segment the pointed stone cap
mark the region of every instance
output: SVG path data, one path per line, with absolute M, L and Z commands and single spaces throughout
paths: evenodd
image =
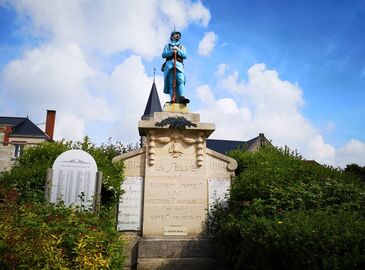
M 154 81 L 153 83 L 148 100 L 146 106 L 143 116 L 140 118 L 143 120 L 147 120 L 154 117 L 153 116 L 154 112 L 162 112 L 162 108 L 155 83 Z

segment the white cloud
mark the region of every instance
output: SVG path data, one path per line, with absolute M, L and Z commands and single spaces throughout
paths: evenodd
M 224 63 L 220 63 L 222 64 L 219 64 L 215 73 L 215 76 L 218 77 L 224 76 L 226 71 L 228 67 L 228 65 Z
M 84 131 L 85 121 L 110 120 L 115 116 L 103 96 L 92 94 L 88 84 L 92 78 L 98 76 L 98 72 L 88 64 L 84 54 L 76 44 L 68 44 L 60 45 L 51 44 L 27 51 L 21 60 L 14 60 L 7 65 L 3 72 L 2 77 L 4 92 L 13 102 L 14 107 L 19 107 L 36 118 L 40 118 L 47 109 L 54 109 L 62 114 L 67 114 L 69 118 L 82 119 L 83 123 L 79 128 L 75 126 L 75 132 Z M 65 126 L 66 130 L 58 129 L 63 135 L 68 128 Z
M 225 98 L 214 100 L 214 106 L 205 107 L 201 108 L 202 118 L 207 121 L 216 123 L 216 131 L 212 135 L 216 138 L 239 140 L 247 140 L 257 136 L 260 133 L 264 133 L 268 138 L 272 140 L 274 145 L 281 146 L 288 145 L 291 149 L 296 149 L 308 159 L 314 159 L 320 162 L 328 164 L 335 164 L 336 152 L 334 147 L 324 142 L 323 138 L 319 131 L 309 120 L 305 118 L 301 111 L 304 102 L 302 90 L 296 83 L 292 83 L 281 79 L 278 73 L 274 70 L 267 69 L 264 64 L 256 64 L 249 68 L 247 72 L 247 80 L 241 80 L 237 70 L 226 75 L 227 65 L 222 64 L 217 67 L 216 75 L 218 80 L 217 85 L 220 89 L 228 90 L 227 95 L 230 93 L 237 96 L 236 101 L 230 98 Z
M 44 119 L 45 109 L 55 109 L 57 113 L 55 138 L 64 137 L 68 139 L 79 139 L 93 129 L 97 131 L 97 140 L 102 141 L 110 136 L 130 142 L 135 141 L 138 136 L 137 123 L 144 109 L 152 83 L 152 78 L 147 76 L 141 57 L 149 59 L 160 55 L 162 47 L 168 39 L 174 24 L 180 31 L 192 24 L 196 24 L 206 27 L 210 20 L 210 12 L 200 1 L 182 0 L 163 1 L 165 0 L 107 1 L 96 0 L 92 2 L 77 0 L 53 1 L 53 2 L 17 0 L 0 2 L 14 9 L 20 19 L 22 34 L 27 34 L 36 38 L 40 45 L 25 50 L 24 55 L 5 66 L 1 74 L 1 96 L 14 101 L 7 113 L 28 113 L 32 119 Z M 115 66 L 105 65 L 104 61 L 120 52 L 134 55 L 123 59 L 120 64 Z M 156 83 L 163 103 L 167 98 L 162 93 L 163 79 L 156 75 Z
M 63 47 L 51 46 L 34 49 L 26 53 L 23 59 L 11 62 L 6 68 L 3 74 L 4 89 L 12 89 L 6 92 L 10 99 L 15 101 L 13 105 L 18 105 L 35 119 L 43 119 L 46 109 L 53 109 L 57 110 L 55 138 L 59 139 L 63 137 L 67 139 L 78 140 L 86 135 L 87 127 L 94 122 L 99 123 L 102 134 L 108 134 L 102 140 L 110 136 L 126 142 L 135 142 L 138 138 L 137 124 L 143 113 L 152 84 L 153 78 L 148 76 L 140 56 L 132 55 L 116 66 L 110 74 L 100 72 L 89 66 L 81 50 L 76 45 L 70 44 Z M 162 93 L 163 80 L 162 76 L 156 76 L 156 83 L 162 105 L 167 101 L 168 97 Z M 112 126 L 112 130 L 103 130 L 105 124 Z M 97 91 L 92 90 L 97 86 Z
M 239 73 L 236 71 L 226 77 L 221 78 L 220 85 L 226 89 L 241 94 L 250 96 L 257 105 L 261 113 L 267 113 L 272 114 L 273 111 L 279 113 L 283 110 L 285 114 L 289 111 L 296 112 L 305 104 L 302 95 L 302 90 L 297 84 L 286 81 L 280 79 L 278 73 L 274 70 L 270 70 L 266 68 L 265 64 L 256 64 L 249 68 L 247 73 L 248 77 L 248 81 L 239 81 Z
M 82 140 L 82 139 L 85 135 L 85 123 L 83 119 L 73 114 L 61 111 L 61 112 L 57 113 L 55 127 L 55 139 L 58 140 L 63 139 L 63 138 L 67 140 Z
M 215 47 L 217 40 L 218 37 L 217 36 L 214 32 L 205 32 L 204 35 L 203 39 L 200 42 L 198 48 L 198 54 L 199 54 L 203 56 L 208 56 L 211 54 Z
M 204 103 L 210 104 L 214 102 L 215 98 L 214 99 L 214 95 L 211 90 L 209 86 L 207 85 L 203 85 L 198 87 L 197 86 L 196 92 L 198 99 Z
M 97 50 L 107 54 L 128 50 L 145 57 L 152 57 L 160 54 L 161 47 L 165 42 L 175 24 L 180 31 L 192 23 L 196 23 L 206 27 L 210 19 L 210 12 L 200 1 L 194 2 L 187 0 L 172 0 L 168 1 L 160 0 L 146 0 L 121 1 L 117 0 L 107 1 L 98 0 L 91 3 L 87 1 L 77 0 L 55 1 L 51 3 L 40 1 L 12 0 L 14 1 L 6 1 L 8 5 L 14 6 L 19 16 L 29 19 L 33 23 L 29 26 L 29 32 L 50 38 L 54 41 L 64 41 L 78 44 L 87 51 Z
M 191 20 L 199 23 L 206 27 L 207 27 L 211 17 L 209 10 L 206 7 L 205 9 L 204 5 L 199 1 L 192 4 L 191 5 L 187 12 L 190 19 Z
M 113 70 L 105 87 L 111 90 L 114 98 L 114 107 L 117 111 L 118 119 L 113 126 L 112 135 L 114 137 L 120 138 L 124 141 L 129 142 L 134 142 L 138 137 L 137 124 L 141 117 L 144 111 L 152 84 L 153 79 L 147 75 L 140 56 L 133 55 L 126 59 Z M 167 95 L 163 94 L 163 78 L 160 76 L 156 76 L 156 85 L 162 105 L 167 101 Z
M 336 165 L 343 167 L 344 167 L 348 164 L 355 163 L 361 166 L 365 166 L 365 143 L 357 140 L 352 139 L 344 146 L 338 149 L 338 150 L 336 154 Z
M 325 142 L 321 132 L 302 114 L 301 109 L 304 104 L 303 93 L 298 84 L 287 81 L 281 79 L 276 71 L 267 69 L 264 64 L 255 64 L 247 70 L 247 80 L 241 80 L 238 71 L 227 74 L 227 64 L 220 64 L 215 73 L 217 80 L 217 86 L 222 90 L 228 90 L 227 96 L 231 93 L 236 96 L 235 100 L 228 98 L 215 99 L 210 88 L 205 85 L 197 88 L 197 93 L 200 98 L 210 95 L 208 106 L 204 106 L 200 109 L 202 121 L 216 123 L 216 130 L 212 136 L 216 138 L 235 140 L 247 140 L 255 137 L 260 133 L 265 133 L 266 137 L 272 140 L 275 146 L 289 146 L 292 150 L 296 149 L 307 159 L 330 165 L 343 167 L 352 162 L 365 166 L 365 143 L 353 139 L 343 147 L 337 148 Z M 334 124 L 330 121 L 325 129 L 330 133 L 334 128 Z
M 329 144 L 325 143 L 322 136 L 318 134 L 309 139 L 307 154 L 312 152 L 312 156 L 314 160 L 319 161 L 326 164 L 334 164 L 336 151 L 334 147 Z
M 242 140 L 242 138 L 251 138 L 253 134 L 251 129 L 246 127 L 243 123 L 249 123 L 253 120 L 251 118 L 252 116 L 251 111 L 245 107 L 238 107 L 236 103 L 233 99 L 229 98 L 221 98 L 223 99 L 214 100 L 214 103 L 200 109 L 201 117 L 201 122 L 210 122 L 215 123 L 216 129 L 213 135 L 214 138 L 234 140 Z

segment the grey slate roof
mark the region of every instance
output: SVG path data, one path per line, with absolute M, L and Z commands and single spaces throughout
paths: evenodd
M 162 109 L 155 82 L 153 82 L 149 97 L 147 102 L 145 110 L 143 116 L 140 118 L 143 120 L 147 119 L 151 117 L 152 117 L 154 112 L 162 112 Z
M 251 145 L 252 146 L 258 141 L 256 140 L 260 140 L 260 136 L 267 142 L 271 144 L 264 136 L 265 135 L 261 133 L 260 135 L 252 139 L 247 141 L 238 141 L 226 140 L 212 139 L 208 139 L 206 140 L 207 148 L 211 149 L 220 153 L 225 154 L 232 150 L 246 150 L 251 149 Z
M 207 148 L 211 149 L 220 153 L 225 154 L 232 150 L 241 149 L 246 149 L 246 143 L 248 142 L 242 141 L 220 140 L 216 139 L 207 139 L 206 142 Z
M 9 125 L 13 127 L 13 130 L 10 136 L 26 136 L 49 139 L 48 138 L 48 136 L 36 125 L 30 120 L 28 118 L 20 117 L 4 117 L 0 116 L 0 125 Z

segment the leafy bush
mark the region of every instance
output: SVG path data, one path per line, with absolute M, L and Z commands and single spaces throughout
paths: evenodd
M 121 269 L 124 259 L 122 253 L 123 243 L 122 234 L 116 232 L 115 216 L 116 202 L 122 192 L 121 187 L 123 168 L 121 164 L 111 164 L 112 158 L 121 153 L 133 149 L 132 145 L 124 147 L 121 143 L 112 144 L 110 140 L 105 144 L 96 147 L 86 136 L 83 141 L 74 143 L 65 141 L 49 143 L 43 143 L 32 148 L 27 148 L 11 170 L 12 171 L 0 173 L 0 269 Z M 81 149 L 91 154 L 97 162 L 98 170 L 103 172 L 102 195 L 102 210 L 97 213 L 86 212 L 79 208 L 68 208 L 61 205 L 48 204 L 44 202 L 44 186 L 47 169 L 52 167 L 54 161 L 60 154 L 69 149 Z
M 0 173 L 0 182 L 7 186 L 12 187 L 19 191 L 21 201 L 43 201 L 44 197 L 44 188 L 47 169 L 52 167 L 54 160 L 63 152 L 71 149 L 71 143 L 63 141 L 60 142 L 48 143 L 43 143 L 31 148 L 27 148 L 16 162 L 13 168 L 9 171 Z
M 18 199 L 20 195 L 16 190 L 0 186 L 0 269 L 112 269 L 121 268 L 123 261 L 122 251 L 123 243 L 122 235 L 116 232 L 114 222 L 113 211 L 102 211 L 98 213 L 83 212 L 73 208 L 67 208 L 61 205 L 57 206 L 35 202 L 19 203 Z
M 230 155 L 238 161 L 237 176 L 231 188 L 228 208 L 222 208 L 217 205 L 215 209 L 210 228 L 228 261 L 235 269 L 364 269 L 365 262 L 365 188 L 358 180 L 339 170 L 322 166 L 316 163 L 304 161 L 298 156 L 272 148 L 265 148 L 255 153 L 235 151 Z

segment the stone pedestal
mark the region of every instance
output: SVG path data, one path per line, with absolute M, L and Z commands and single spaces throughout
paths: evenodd
M 224 194 L 224 192 L 209 190 L 211 182 L 218 183 L 222 181 L 229 182 L 237 166 L 237 162 L 231 158 L 206 148 L 206 140 L 215 129 L 215 125 L 211 123 L 201 123 L 199 114 L 188 113 L 186 108 L 177 108 L 169 106 L 164 112 L 155 112 L 151 118 L 138 122 L 140 135 L 145 137 L 145 146 L 138 150 L 118 156 L 112 162 L 124 161 L 125 167 L 124 173 L 126 178 L 131 177 L 143 177 L 143 185 L 142 207 L 139 218 L 142 226 L 136 226 L 137 232 L 143 237 L 138 243 L 142 245 L 142 240 L 151 237 L 160 239 L 154 243 L 166 244 L 161 239 L 175 237 L 180 237 L 188 239 L 192 237 L 201 237 L 206 235 L 205 226 L 210 200 L 217 199 L 216 194 Z M 147 258 L 143 258 L 138 254 L 140 265 L 146 262 Z M 177 242 L 182 245 L 189 242 L 184 241 Z M 153 262 L 158 264 L 161 258 Z M 211 262 L 205 257 L 207 264 Z M 185 258 L 184 262 L 190 261 Z

